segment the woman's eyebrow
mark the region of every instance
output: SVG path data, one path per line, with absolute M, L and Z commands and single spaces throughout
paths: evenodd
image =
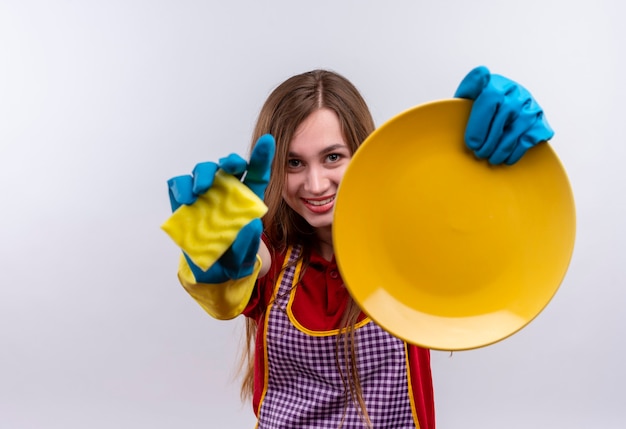
M 325 154 L 336 151 L 342 149 L 347 149 L 347 145 L 342 143 L 337 143 L 339 144 L 334 144 L 330 146 L 329 146 L 321 151 L 320 154 Z
M 338 150 L 342 150 L 343 149 L 348 150 L 348 148 L 346 144 L 340 143 L 336 143 L 338 144 L 333 144 L 323 149 L 319 152 L 319 155 L 324 155 Z M 288 155 L 290 157 L 297 158 L 301 156 L 297 153 L 289 150 Z

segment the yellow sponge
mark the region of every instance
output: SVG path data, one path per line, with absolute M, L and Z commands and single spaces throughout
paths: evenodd
M 212 187 L 204 194 L 199 196 L 193 204 L 180 206 L 161 227 L 198 267 L 205 271 L 211 267 L 228 248 L 232 244 L 240 230 L 253 219 L 262 217 L 267 211 L 267 207 L 262 200 L 237 178 L 219 170 L 216 175 Z

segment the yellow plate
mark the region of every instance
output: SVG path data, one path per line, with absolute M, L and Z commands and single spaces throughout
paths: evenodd
M 486 346 L 510 336 L 531 322 L 547 305 L 561 284 L 571 259 L 575 236 L 575 205 L 567 175 L 554 151 L 546 142 L 532 149 L 513 166 L 492 166 L 476 157 L 465 147 L 463 136 L 472 101 L 451 98 L 417 106 L 387 121 L 366 140 L 354 156 L 341 183 L 335 207 L 333 233 L 336 258 L 346 286 L 363 310 L 384 329 L 411 343 L 436 350 L 464 350 Z

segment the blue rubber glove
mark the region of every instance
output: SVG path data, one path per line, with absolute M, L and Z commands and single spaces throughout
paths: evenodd
M 225 158 L 220 159 L 219 163 L 207 162 L 197 164 L 191 175 L 177 176 L 167 181 L 172 212 L 183 204 L 189 205 L 194 203 L 198 196 L 208 191 L 212 185 L 217 170 L 221 169 L 240 178 L 244 176 L 243 181 L 259 198 L 264 199 L 265 190 L 269 182 L 271 165 L 275 150 L 275 139 L 267 133 L 259 138 L 252 152 L 249 163 L 238 155 L 232 154 Z M 254 219 L 240 230 L 233 243 L 219 260 L 206 271 L 196 266 L 185 253 L 185 258 L 196 280 L 201 283 L 218 284 L 248 276 L 253 272 L 263 229 L 261 219 Z
M 507 78 L 499 75 L 491 74 L 485 66 L 479 66 L 468 73 L 459 86 L 454 97 L 474 100 L 465 133 L 465 144 L 480 158 L 487 158 L 491 164 L 514 164 L 531 148 L 543 141 L 549 140 L 555 134 L 545 117 L 542 109 L 527 89 Z

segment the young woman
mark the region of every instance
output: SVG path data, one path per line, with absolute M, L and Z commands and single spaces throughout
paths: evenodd
M 435 420 L 429 351 L 396 338 L 382 329 L 362 313 L 345 288 L 334 257 L 332 238 L 333 209 L 339 184 L 354 153 L 375 127 L 366 104 L 354 85 L 339 74 L 323 70 L 316 70 L 291 77 L 273 91 L 262 108 L 254 131 L 250 162 L 232 154 L 216 163 L 199 163 L 191 176 L 178 176 L 168 182 L 173 211 L 182 204 L 193 204 L 197 197 L 208 190 L 218 169 L 237 176 L 265 201 L 268 211 L 261 221 L 257 218 L 240 230 L 231 248 L 207 271 L 202 271 L 183 253 L 178 277 L 185 288 L 211 316 L 227 320 L 241 314 L 247 317 L 248 370 L 244 379 L 242 394 L 251 396 L 259 428 L 435 428 Z M 553 134 L 537 104 L 527 91 L 513 82 L 479 67 L 468 74 L 455 95 L 475 100 L 467 129 L 466 142 L 475 153 L 493 163 L 514 163 L 533 145 L 550 138 Z

